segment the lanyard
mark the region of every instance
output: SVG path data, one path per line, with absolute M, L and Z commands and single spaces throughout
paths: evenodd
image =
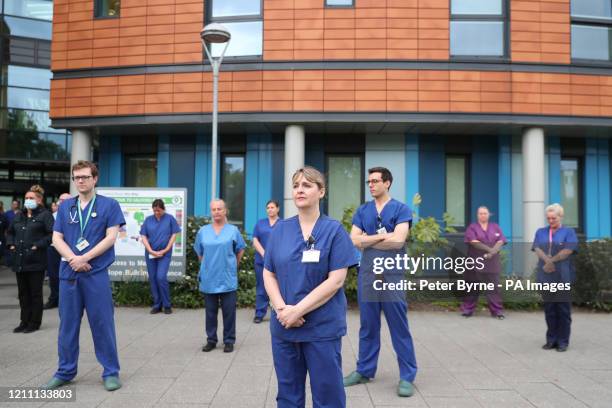
M 81 206 L 79 200 L 77 207 L 78 216 L 79 216 L 81 234 L 80 236 L 82 239 L 84 235 L 84 231 L 88 223 L 95 203 L 96 198 L 95 194 L 90 204 L 90 208 L 89 209 L 86 217 L 85 222 L 83 222 Z
M 548 252 L 549 256 L 552 255 L 553 236 L 553 234 L 552 228 L 550 228 L 549 226 L 549 248 Z M 561 227 L 560 225 L 555 232 L 559 230 Z

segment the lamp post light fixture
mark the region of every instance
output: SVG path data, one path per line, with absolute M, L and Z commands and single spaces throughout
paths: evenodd
M 218 120 L 218 84 L 220 67 L 231 38 L 230 32 L 223 26 L 217 23 L 210 23 L 201 30 L 200 35 L 204 49 L 212 68 L 213 76 L 213 99 L 212 122 L 212 138 L 211 159 L 212 163 L 211 180 L 211 198 L 216 198 L 217 156 L 217 149 L 218 136 L 217 132 Z M 219 56 L 214 58 L 207 44 L 217 44 L 225 44 Z

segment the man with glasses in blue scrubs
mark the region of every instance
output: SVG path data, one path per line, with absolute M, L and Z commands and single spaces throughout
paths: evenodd
M 105 390 L 113 391 L 121 387 L 114 321 L 114 309 L 108 268 L 115 260 L 114 246 L 120 227 L 126 223 L 121 209 L 116 200 L 96 194 L 94 189 L 98 179 L 98 170 L 95 164 L 88 161 L 78 161 L 72 168 L 72 177 L 78 192 L 78 196 L 65 201 L 60 205 L 54 226 L 53 245 L 62 257 L 60 269 L 60 290 L 59 305 L 60 323 L 58 341 L 59 366 L 57 371 L 44 388 L 53 389 L 69 383 L 76 375 L 78 362 L 80 325 L 85 309 L 92 333 L 96 357 L 104 369 L 102 376 Z
M 397 390 L 399 397 L 411 397 L 414 392 L 413 384 L 417 370 L 414 347 L 408 324 L 407 313 L 407 302 L 403 296 L 384 301 L 366 301 L 361 282 L 365 279 L 364 273 L 371 272 L 360 269 L 359 274 L 360 279 L 358 297 L 360 312 L 359 352 L 356 370 L 343 379 L 345 387 L 369 382 L 375 376 L 380 345 L 381 311 L 385 314 L 391 336 L 393 347 L 397 355 L 400 372 L 400 379 Z M 408 206 L 390 197 L 389 190 L 393 180 L 391 172 L 383 167 L 375 167 L 368 170 L 369 175 L 367 183 L 373 200 L 360 206 L 353 217 L 351 233 L 351 239 L 356 247 L 366 251 L 371 248 L 376 250 L 393 252 L 404 248 L 412 219 L 412 211 Z

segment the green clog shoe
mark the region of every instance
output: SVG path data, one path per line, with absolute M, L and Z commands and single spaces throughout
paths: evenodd
M 58 388 L 63 386 L 69 383 L 70 381 L 60 379 L 56 377 L 52 377 L 48 382 L 41 387 L 41 388 L 50 390 Z
M 400 380 L 397 391 L 398 396 L 403 397 L 409 397 L 413 395 L 414 393 L 414 389 L 413 384 L 409 382 L 404 380 Z
M 109 376 L 104 379 L 104 388 L 108 391 L 114 391 L 118 389 L 122 386 L 121 382 L 118 377 L 114 376 Z
M 343 381 L 344 387 L 347 387 L 359 384 L 369 383 L 370 379 L 362 375 L 356 371 L 355 371 L 344 377 Z

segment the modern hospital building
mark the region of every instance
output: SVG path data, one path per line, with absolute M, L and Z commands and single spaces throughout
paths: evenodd
M 611 235 L 612 35 L 612 0 L 55 0 L 51 52 L 52 71 L 50 113 L 53 127 L 72 131 L 71 160 L 94 158 L 101 168 L 99 186 L 146 187 L 186 187 L 189 192 L 188 213 L 205 216 L 211 196 L 226 198 L 231 220 L 250 233 L 257 219 L 265 216 L 265 203 L 271 198 L 284 200 L 285 214 L 291 214 L 290 187 L 286 182 L 295 169 L 306 163 L 326 172 L 329 185 L 324 211 L 339 219 L 344 208 L 370 199 L 365 183 L 368 167 L 385 166 L 393 172 L 392 196 L 410 204 L 417 191 L 422 197 L 419 215 L 440 218 L 449 211 L 459 229 L 473 221 L 477 206 L 487 205 L 507 236 L 516 241 L 531 240 L 535 229 L 545 224 L 544 206 L 559 201 L 566 209 L 565 223 L 590 240 Z M 219 191 L 210 192 L 212 76 L 199 34 L 204 25 L 214 22 L 224 25 L 232 35 L 221 69 L 219 92 Z

